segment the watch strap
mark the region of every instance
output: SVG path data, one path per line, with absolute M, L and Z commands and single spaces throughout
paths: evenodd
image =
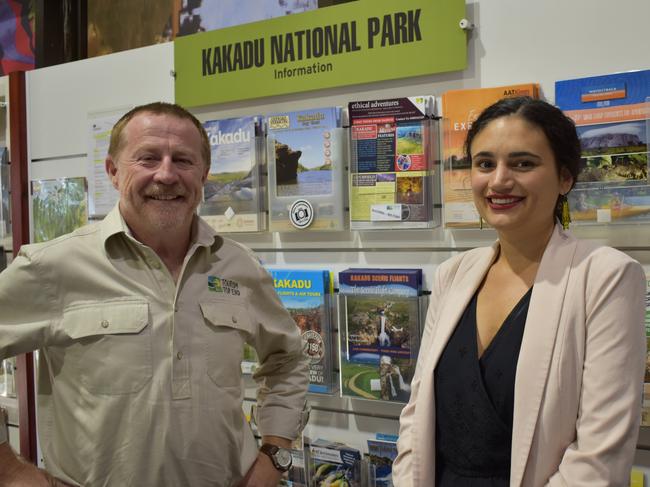
M 276 455 L 280 449 L 278 446 L 270 443 L 265 443 L 260 446 L 260 451 L 268 456 L 271 460 L 275 468 L 279 471 L 284 473 L 284 472 L 288 471 L 291 466 L 291 464 L 284 466 L 279 463 L 276 457 Z
M 268 443 L 265 443 L 261 445 L 260 450 L 261 451 L 272 458 L 273 459 L 275 459 L 275 454 L 278 450 L 280 448 L 276 445 Z

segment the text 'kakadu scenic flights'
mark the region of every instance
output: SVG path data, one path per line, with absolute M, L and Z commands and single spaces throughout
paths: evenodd
M 202 49 L 202 76 L 207 76 L 264 67 L 268 58 L 271 65 L 310 60 L 358 51 L 364 48 L 371 49 L 421 41 L 420 18 L 421 8 L 367 19 L 367 39 L 362 39 L 358 36 L 357 21 L 353 21 L 302 30 L 241 41 Z M 334 68 L 331 63 L 312 62 L 305 66 L 273 70 L 275 79 L 330 71 Z

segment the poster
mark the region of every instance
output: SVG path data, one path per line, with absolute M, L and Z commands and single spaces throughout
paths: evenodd
M 58 178 L 60 179 L 38 180 L 32 181 L 33 242 L 42 242 L 50 240 L 70 232 L 86 224 L 88 219 L 87 214 L 87 206 L 86 183 L 85 178 Z
M 90 218 L 98 218 L 107 215 L 119 199 L 119 193 L 114 188 L 105 170 L 105 161 L 108 151 L 112 127 L 129 108 L 107 112 L 88 113 L 87 177 L 88 183 L 88 214 Z

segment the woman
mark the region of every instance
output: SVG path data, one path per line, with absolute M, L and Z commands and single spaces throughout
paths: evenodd
M 483 220 L 497 230 L 498 240 L 492 247 L 472 250 L 449 259 L 438 268 L 432 284 L 432 294 L 409 404 L 402 411 L 394 481 L 396 487 L 465 486 L 621 486 L 627 484 L 638 432 L 645 352 L 644 315 L 645 276 L 639 263 L 614 249 L 576 240 L 559 225 L 566 198 L 577 177 L 581 150 L 574 125 L 560 110 L 544 102 L 525 97 L 501 100 L 482 112 L 467 135 L 466 152 L 471 162 L 471 185 L 476 206 Z

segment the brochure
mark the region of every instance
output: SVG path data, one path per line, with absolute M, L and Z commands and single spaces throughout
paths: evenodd
M 344 131 L 341 127 L 341 107 L 326 107 L 324 108 L 272 114 L 267 117 L 267 156 L 269 163 L 269 230 L 282 232 L 308 230 L 342 230 L 345 226 L 344 209 L 343 178 L 345 167 L 345 146 Z
M 309 392 L 322 393 L 331 393 L 335 388 L 334 366 L 335 352 L 332 343 L 331 301 L 332 289 L 331 273 L 327 270 L 297 270 L 269 269 L 274 281 L 274 285 L 277 293 L 299 328 L 305 345 L 305 353 L 309 359 L 310 377 Z
M 344 302 L 345 323 L 341 335 L 340 369 L 341 373 L 341 394 L 368 399 L 401 402 L 407 402 L 410 395 L 410 384 L 415 368 L 419 346 L 421 309 L 420 300 L 422 277 L 422 269 L 358 269 L 354 268 L 339 272 L 339 292 Z
M 262 204 L 263 200 L 259 159 L 261 155 L 259 137 L 261 128 L 260 121 L 261 117 L 244 117 L 222 120 L 205 121 L 204 126 L 210 142 L 211 150 L 211 163 L 207 181 L 204 186 L 204 200 L 198 213 L 219 233 L 233 232 L 253 232 L 265 229 L 265 217 Z
M 351 228 L 357 229 L 402 228 L 428 228 L 438 223 L 433 199 L 434 185 L 433 180 L 436 150 L 435 121 L 431 119 L 434 102 L 430 95 L 382 100 L 357 101 L 349 103 L 351 148 L 350 195 Z
M 573 223 L 637 223 L 650 221 L 650 182 L 648 178 L 648 136 L 647 121 L 650 116 L 650 70 L 618 73 L 570 80 L 557 81 L 555 85 L 556 105 L 575 121 L 582 148 L 582 158 L 580 172 L 574 189 L 569 193 L 569 205 Z
M 474 205 L 470 182 L 470 165 L 464 153 L 464 146 L 467 133 L 473 123 L 484 109 L 503 98 L 521 96 L 539 97 L 539 85 L 532 83 L 488 88 L 453 90 L 447 91 L 442 95 L 443 127 L 443 192 L 445 228 L 479 228 L 479 216 Z

